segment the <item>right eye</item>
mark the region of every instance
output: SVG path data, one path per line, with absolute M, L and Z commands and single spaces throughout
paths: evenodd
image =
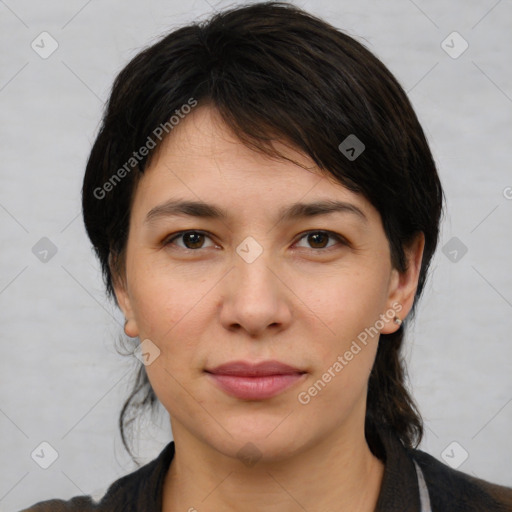
M 202 248 L 204 237 L 210 238 L 208 234 L 205 232 L 197 230 L 189 230 L 187 231 L 183 231 L 170 235 L 170 238 L 167 238 L 164 244 L 166 247 L 174 245 L 184 250 L 189 250 L 194 251 Z M 185 246 L 179 246 L 173 242 L 178 239 L 182 239 Z

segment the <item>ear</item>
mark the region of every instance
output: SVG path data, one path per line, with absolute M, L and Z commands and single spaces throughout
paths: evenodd
M 133 310 L 131 303 L 125 276 L 124 266 L 120 265 L 119 258 L 111 253 L 109 255 L 108 262 L 112 278 L 112 282 L 118 305 L 122 311 L 126 319 L 124 327 L 124 331 L 126 335 L 133 338 L 138 336 L 139 333 Z
M 425 242 L 425 238 L 423 233 L 419 232 L 415 237 L 404 249 L 407 267 L 405 271 L 401 272 L 395 268 L 392 269 L 389 286 L 387 306 L 389 311 L 396 311 L 396 317 L 403 321 L 407 316 L 412 308 L 418 284 Z M 395 323 L 394 318 L 390 318 L 386 315 L 387 320 L 384 327 L 381 331 L 382 334 L 389 334 L 394 332 L 401 328 L 399 324 Z

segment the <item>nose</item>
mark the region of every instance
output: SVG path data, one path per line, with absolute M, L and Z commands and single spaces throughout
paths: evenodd
M 288 327 L 292 317 L 292 300 L 293 294 L 287 284 L 283 270 L 271 262 L 265 251 L 253 261 L 247 260 L 237 254 L 234 259 L 234 267 L 225 278 L 223 285 L 220 318 L 222 324 L 227 330 L 234 331 L 244 330 L 252 337 L 264 336 L 265 331 L 271 330 L 274 334 Z

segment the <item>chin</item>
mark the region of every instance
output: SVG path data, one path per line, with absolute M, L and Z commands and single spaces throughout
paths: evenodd
M 289 424 L 285 425 L 286 419 L 280 427 L 280 423 L 287 415 L 283 415 L 279 420 L 265 421 L 259 420 L 255 425 L 254 416 L 243 421 L 239 419 L 236 423 L 230 422 L 229 427 L 223 423 L 232 436 L 222 429 L 213 436 L 211 434 L 207 436 L 206 442 L 219 452 L 228 457 L 238 459 L 249 467 L 258 462 L 276 463 L 292 456 L 305 447 L 308 443 L 307 433 L 301 428 L 297 433 Z

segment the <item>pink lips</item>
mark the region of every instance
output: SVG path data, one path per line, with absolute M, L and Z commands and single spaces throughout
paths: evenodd
M 272 397 L 280 393 L 302 379 L 306 372 L 282 363 L 278 361 L 266 361 L 256 364 L 243 361 L 233 361 L 205 371 L 220 388 L 227 393 L 240 399 L 253 400 L 260 400 Z

